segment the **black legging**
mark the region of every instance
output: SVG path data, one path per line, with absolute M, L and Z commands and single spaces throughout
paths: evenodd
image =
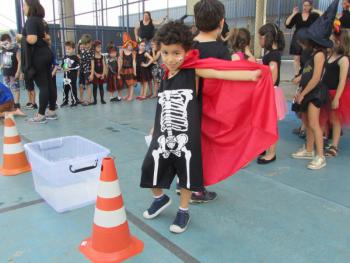
M 36 73 L 34 77 L 34 80 L 39 89 L 39 114 L 45 115 L 46 109 L 49 104 L 49 110 L 54 111 L 56 107 L 57 93 L 57 88 L 55 84 L 54 86 L 53 80 L 51 74 L 52 60 L 53 56 L 51 51 L 47 45 L 43 47 L 36 47 L 33 55 L 33 59 L 32 63 Z
M 103 84 L 93 84 L 93 92 L 94 102 L 97 102 L 97 88 L 99 88 L 101 101 L 102 103 L 104 100 L 104 93 Z

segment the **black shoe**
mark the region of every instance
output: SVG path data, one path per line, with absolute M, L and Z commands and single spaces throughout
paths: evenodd
M 262 156 L 266 154 L 266 151 L 265 151 L 259 154 L 261 155 L 258 156 Z
M 32 105 L 32 103 L 28 102 L 26 105 L 26 107 L 28 107 Z
M 260 164 L 268 164 L 272 162 L 276 161 L 277 158 L 276 155 L 270 160 L 263 159 L 265 158 L 262 156 L 257 159 L 257 163 Z
M 121 99 L 118 95 L 117 97 L 111 98 L 110 101 L 113 102 L 120 102 L 121 100 Z
M 15 103 L 14 106 L 15 109 L 20 109 L 20 107 L 21 107 L 19 103 Z
M 217 194 L 214 192 L 210 192 L 205 189 L 203 191 L 199 192 L 193 192 L 191 198 L 190 202 L 193 203 L 207 203 L 207 202 L 215 200 L 217 198 Z
M 164 194 L 163 196 L 157 199 L 154 199 L 154 200 L 149 208 L 143 213 L 143 217 L 147 219 L 152 219 L 156 217 L 171 204 L 171 200 L 168 196 Z
M 105 104 L 107 103 L 103 100 L 101 100 L 101 104 Z
M 90 104 L 94 105 L 97 105 L 97 101 L 95 101 Z
M 190 220 L 190 216 L 188 211 L 184 211 L 179 209 L 179 210 L 173 223 L 170 227 L 170 231 L 173 233 L 179 234 L 185 232 L 189 224 Z
M 33 104 L 32 107 L 34 109 L 38 109 L 38 108 L 37 104 Z
M 68 101 L 64 101 L 60 106 L 60 107 L 64 107 L 68 105 Z
M 78 105 L 77 101 L 76 103 L 73 103 L 69 106 L 74 107 L 78 106 Z

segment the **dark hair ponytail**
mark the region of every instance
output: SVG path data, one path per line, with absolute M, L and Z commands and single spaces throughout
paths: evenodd
M 280 30 L 278 26 L 272 23 L 268 23 L 264 25 L 259 29 L 259 33 L 261 36 L 265 36 L 265 47 L 263 47 L 267 50 L 272 50 L 273 48 L 273 44 L 276 43 L 277 47 L 278 50 L 283 51 L 285 47 L 285 40 L 283 32 Z

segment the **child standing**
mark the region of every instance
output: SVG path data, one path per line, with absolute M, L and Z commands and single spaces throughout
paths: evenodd
M 151 73 L 150 66 L 153 62 L 153 58 L 151 57 L 149 53 L 146 52 L 146 45 L 145 41 L 141 41 L 139 44 L 139 49 L 136 56 L 136 77 L 138 82 L 140 82 L 141 86 L 140 96 L 139 96 L 135 99 L 141 100 L 145 100 L 147 95 L 149 83 L 152 79 L 152 75 Z
M 20 52 L 18 48 L 15 43 L 13 43 L 9 34 L 3 34 L 1 37 L 1 46 L 2 50 L 1 63 L 2 72 L 5 85 L 9 87 L 13 93 L 14 97 L 14 107 L 20 109 L 20 91 L 19 80 L 21 71 L 20 70 Z
M 350 45 L 350 34 L 348 30 L 342 29 L 337 33 L 335 32 L 332 37 L 334 42 L 334 46 L 326 63 L 326 69 L 323 80 L 324 84 L 328 87 L 331 100 L 328 111 L 329 113 L 329 117 L 332 127 L 332 145 L 326 151 L 326 156 L 334 157 L 338 155 L 340 137 L 341 135 L 341 129 L 342 125 L 349 125 L 350 115 L 350 86 L 348 80 L 349 65 Z
M 109 47 L 108 52 L 107 64 L 108 68 L 107 81 L 107 90 L 109 93 L 111 102 L 117 101 L 121 101 L 120 82 L 120 77 L 118 74 L 119 69 L 118 68 L 118 56 L 117 49 L 114 47 Z M 118 92 L 118 96 L 114 97 L 114 92 Z
M 320 109 L 327 103 L 328 97 L 327 87 L 322 82 L 322 77 L 324 72 L 326 61 L 326 48 L 333 48 L 333 42 L 329 39 L 332 32 L 333 22 L 337 13 L 338 1 L 334 1 L 328 8 L 324 14 L 319 18 L 307 29 L 301 29 L 298 33 L 300 38 L 307 46 L 313 50 L 312 58 L 305 64 L 300 83 L 301 91 L 296 95 L 295 100 L 298 105 L 303 115 L 304 123 L 306 127 L 306 149 L 304 146 L 296 152 L 292 154 L 292 157 L 298 159 L 312 159 L 307 167 L 313 170 L 317 170 L 326 166 L 326 160 L 324 154 L 323 132 L 320 123 Z M 314 151 L 314 145 L 316 145 L 316 155 Z
M 75 43 L 71 41 L 67 41 L 66 43 L 65 41 L 65 48 L 66 54 L 64 58 L 63 57 L 63 62 L 61 66 L 64 72 L 64 93 L 63 102 L 60 107 L 63 107 L 69 104 L 69 94 L 71 91 L 71 102 L 72 100 L 71 106 L 74 107 L 78 105 L 77 88 L 77 83 L 78 71 L 80 66 L 80 62 L 79 59 L 75 53 Z
M 96 105 L 97 103 L 97 88 L 99 89 L 101 102 L 103 104 L 107 104 L 104 100 L 104 92 L 103 85 L 105 81 L 106 64 L 101 52 L 102 50 L 102 45 L 101 41 L 97 40 L 94 43 L 94 52 L 95 50 L 94 59 L 92 65 L 92 71 L 94 76 L 93 83 L 93 94 L 94 100 L 93 104 Z
M 159 92 L 152 140 L 142 166 L 141 187 L 151 189 L 154 199 L 151 205 L 143 214 L 144 218 L 149 219 L 155 218 L 167 207 L 171 204 L 170 198 L 164 194 L 162 189 L 169 189 L 174 177 L 178 176 L 181 189 L 180 204 L 177 214 L 173 223 L 170 227 L 170 231 L 174 233 L 182 233 L 187 229 L 190 219 L 189 210 L 189 203 L 191 199 L 192 191 L 202 191 L 203 185 L 201 149 L 201 136 L 199 103 L 197 99 L 198 89 L 197 85 L 198 77 L 207 78 L 215 78 L 244 81 L 257 79 L 261 72 L 256 71 L 236 71 L 230 70 L 221 72 L 209 69 L 182 69 L 181 66 L 192 46 L 192 35 L 188 27 L 181 23 L 170 22 L 157 31 L 156 40 L 161 49 L 162 59 L 168 71 L 167 78 L 162 80 Z
M 151 47 L 152 47 L 151 55 L 153 60 L 152 70 L 153 84 L 153 92 L 151 89 L 151 97 L 153 98 L 157 97 L 159 86 L 160 88 L 160 83 L 163 77 L 164 72 L 161 66 L 162 62 L 161 61 L 161 54 L 157 45 L 155 42 L 156 41 L 152 41 Z
M 233 61 L 240 60 L 247 60 L 252 62 L 256 62 L 256 60 L 250 49 L 250 45 L 251 39 L 250 33 L 247 29 L 243 28 L 238 28 L 240 29 L 234 29 L 230 32 L 228 42 L 229 46 L 231 47 L 233 51 L 232 58 Z
M 122 48 L 123 48 L 120 53 L 120 59 L 119 74 L 123 82 L 123 86 L 124 84 L 126 85 L 128 90 L 127 95 L 123 97 L 124 100 L 131 101 L 133 100 L 134 88 L 135 83 L 136 85 L 136 55 L 134 51 L 134 47 L 135 49 L 137 45 L 137 43 L 131 40 L 130 36 L 126 33 L 124 33 L 123 38 L 123 43 L 124 41 Z
M 80 102 L 81 102 L 83 106 L 87 106 L 91 104 L 92 100 L 91 83 L 94 77 L 92 65 L 94 58 L 94 52 L 92 48 L 92 40 L 90 35 L 86 34 L 84 35 L 83 35 L 80 41 L 80 72 L 79 76 L 80 90 Z M 87 100 L 84 100 L 84 93 L 86 88 L 88 96 Z
M 265 53 L 262 59 L 264 65 L 266 65 L 270 67 L 275 88 L 276 105 L 278 118 L 280 120 L 284 118 L 286 110 L 286 106 L 284 106 L 286 103 L 283 95 L 283 91 L 278 87 L 280 82 L 281 53 L 285 46 L 284 34 L 275 24 L 269 23 L 259 28 L 259 38 L 260 46 L 265 49 Z M 258 164 L 267 164 L 272 162 L 277 159 L 276 153 L 277 143 L 270 147 L 264 155 L 259 157 L 257 161 Z M 283 96 L 281 96 L 276 92 L 281 92 Z M 281 102 L 278 101 L 281 100 Z

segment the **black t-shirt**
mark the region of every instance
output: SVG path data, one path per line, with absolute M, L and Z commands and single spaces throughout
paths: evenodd
M 23 36 L 34 35 L 35 35 L 39 38 L 37 39 L 43 39 L 48 31 L 47 25 L 46 27 L 43 19 L 39 17 L 31 16 L 30 18 L 29 16 L 22 31 Z
M 301 85 L 302 89 L 304 89 L 312 78 L 314 71 L 315 66 L 314 63 L 314 57 L 315 57 L 317 53 L 322 52 L 324 55 L 326 57 L 323 51 L 317 51 L 317 52 L 313 54 L 311 58 L 308 60 L 304 66 L 304 67 L 300 83 L 300 87 Z
M 3 75 L 6 76 L 15 76 L 15 73 L 16 75 L 18 65 L 17 54 L 19 51 L 18 47 L 14 46 L 9 49 L 2 49 L 2 58 L 1 58 L 3 69 L 2 67 Z
M 231 56 L 227 47 L 221 42 L 216 41 L 206 42 L 200 42 L 196 41 L 193 46 L 194 49 L 198 49 L 200 53 L 200 57 L 201 59 L 208 58 L 216 58 L 226 60 L 231 60 Z
M 350 11 L 348 10 L 344 10 L 341 19 L 340 17 L 341 27 L 344 28 L 348 28 L 349 30 L 350 26 Z
M 66 68 L 70 70 L 66 73 L 69 79 L 77 78 L 77 74 L 80 66 L 80 61 L 77 55 L 67 55 L 63 58 L 62 67 L 62 68 Z
M 141 39 L 145 39 L 149 41 L 154 37 L 155 28 L 153 24 L 151 23 L 147 24 L 149 25 L 144 25 L 143 20 L 141 20 L 140 23 L 139 35 Z
M 312 12 L 311 12 L 307 20 L 305 21 L 303 20 L 302 15 L 301 13 L 296 14 L 292 19 L 289 25 L 286 25 L 287 28 L 291 29 L 295 26 L 296 29 L 295 32 L 302 28 L 307 28 L 310 26 L 318 19 L 319 15 L 318 13 Z
M 278 86 L 280 82 L 280 76 L 281 58 L 281 52 L 278 50 L 271 50 L 264 54 L 263 58 L 262 59 L 264 65 L 269 65 L 271 61 L 272 62 L 276 62 L 278 65 L 278 74 L 276 82 L 273 84 L 276 86 Z

